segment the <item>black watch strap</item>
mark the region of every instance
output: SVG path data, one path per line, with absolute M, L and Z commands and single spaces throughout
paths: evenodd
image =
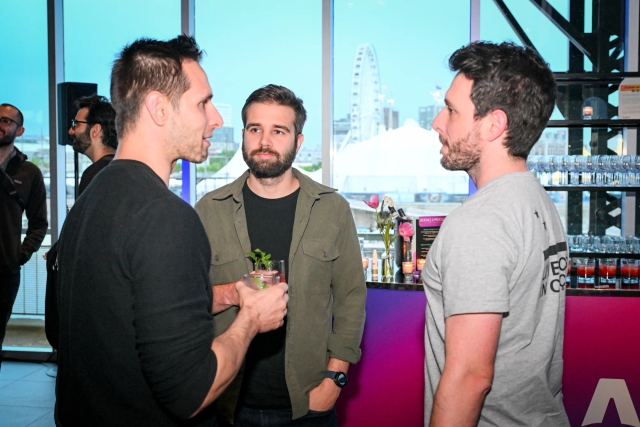
M 325 374 L 325 378 L 329 378 L 333 380 L 336 385 L 341 388 L 345 387 L 347 383 L 347 377 L 346 373 L 327 370 Z

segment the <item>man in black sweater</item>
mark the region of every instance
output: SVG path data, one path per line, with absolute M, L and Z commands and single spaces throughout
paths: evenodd
M 24 132 L 22 113 L 15 106 L 1 103 L 0 108 L 0 350 L 4 339 L 6 329 L 20 284 L 20 269 L 40 247 L 48 228 L 45 184 L 40 169 L 32 163 L 27 161 L 27 156 L 20 152 L 14 145 L 15 138 L 21 136 Z M 28 223 L 25 239 L 21 240 L 23 212 L 26 212 Z M 3 358 L 0 351 L 0 365 Z
M 57 383 L 56 421 L 58 425 L 135 426 L 216 425 L 214 408 L 207 408 L 236 375 L 250 341 L 258 333 L 282 326 L 288 297 L 285 283 L 258 292 L 237 281 L 236 287 L 241 303 L 238 318 L 226 333 L 214 338 L 211 319 L 212 292 L 208 277 L 211 249 L 202 225 L 193 209 L 167 188 L 173 162 L 180 158 L 199 163 L 205 160 L 212 131 L 222 125 L 222 119 L 211 102 L 212 94 L 206 75 L 200 66 L 201 52 L 192 37 L 180 36 L 169 41 L 141 39 L 125 47 L 116 60 L 112 71 L 111 100 L 117 113 L 116 122 L 119 144 L 114 161 L 98 175 L 72 208 L 65 222 L 59 245 L 58 291 L 61 329 Z
M 79 184 L 78 197 L 82 194 L 94 177 L 113 160 L 118 144 L 115 122 L 116 113 L 108 99 L 98 94 L 86 97 L 81 97 L 74 102 L 78 111 L 68 131 L 72 138 L 74 151 L 87 156 L 92 164 L 84 170 Z M 47 261 L 47 280 L 45 304 L 45 332 L 48 340 L 52 347 L 57 350 L 59 346 L 59 321 L 56 290 L 57 276 L 56 265 L 58 248 L 56 242 L 44 256 Z

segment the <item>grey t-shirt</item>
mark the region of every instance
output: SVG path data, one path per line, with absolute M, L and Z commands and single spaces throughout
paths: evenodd
M 504 313 L 496 355 L 493 386 L 486 398 L 478 426 L 569 426 L 562 402 L 563 339 L 565 304 L 565 285 L 568 255 L 565 232 L 552 201 L 530 172 L 520 172 L 503 175 L 490 181 L 446 218 L 430 251 L 422 274 L 427 298 L 425 347 L 426 353 L 425 382 L 425 426 L 429 423 L 435 393 L 445 365 L 445 318 L 456 314 L 489 312 Z

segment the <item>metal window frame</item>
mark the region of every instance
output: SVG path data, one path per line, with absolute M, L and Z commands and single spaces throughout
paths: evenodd
M 47 0 L 48 68 L 48 92 L 49 126 L 50 176 L 50 193 L 51 243 L 56 242 L 66 217 L 66 177 L 65 146 L 57 144 L 57 84 L 64 81 L 65 72 L 64 61 L 64 0 Z
M 195 205 L 196 199 L 196 164 L 182 159 L 181 169 L 182 183 L 182 191 L 181 198 L 191 205 Z M 181 33 L 191 36 L 195 36 L 195 0 L 180 0 L 181 6 Z

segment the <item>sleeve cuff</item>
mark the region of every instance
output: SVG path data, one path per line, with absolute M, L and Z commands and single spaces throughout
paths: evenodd
M 361 350 L 357 345 L 355 346 L 349 344 L 349 340 L 330 333 L 328 341 L 328 347 L 329 357 L 334 358 L 353 364 L 357 363 L 360 359 L 362 354 Z

